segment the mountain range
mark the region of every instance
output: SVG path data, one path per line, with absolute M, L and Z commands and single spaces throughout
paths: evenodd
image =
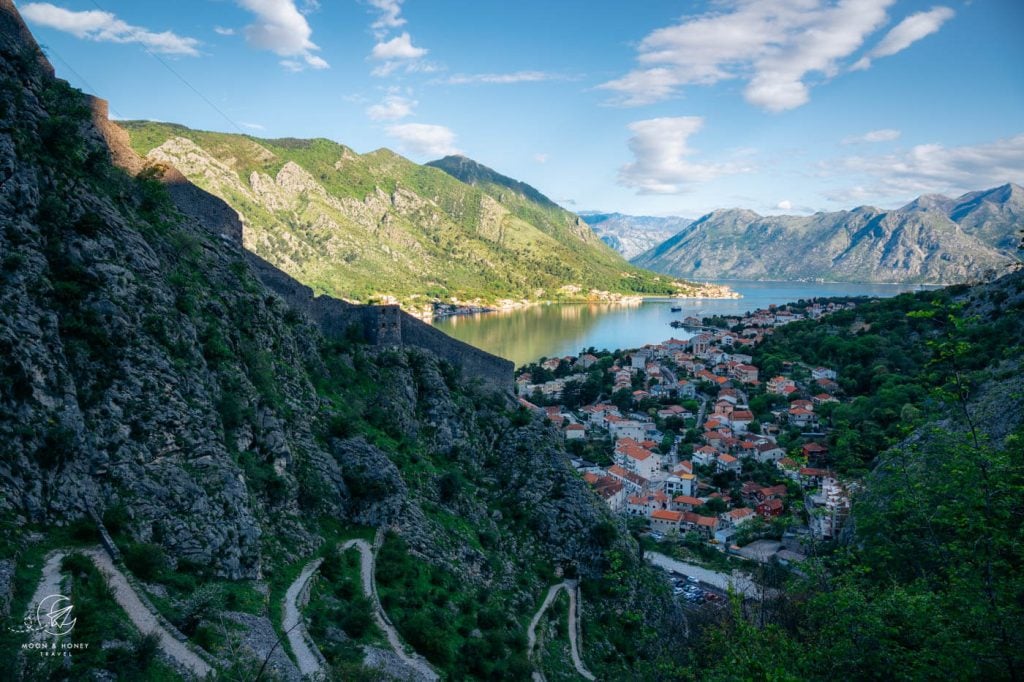
M 665 241 L 692 223 L 692 219 L 677 217 L 633 216 L 620 213 L 605 213 L 590 211 L 578 214 L 603 241 L 628 259 L 634 258 Z
M 578 216 L 561 208 L 538 191 L 462 156 L 452 156 L 421 166 L 385 148 L 361 155 L 348 147 L 325 139 L 259 139 L 250 136 L 198 131 L 167 123 L 123 121 L 135 151 L 153 162 L 173 167 L 199 186 L 224 200 L 243 217 L 245 247 L 317 291 L 354 301 L 395 301 L 408 310 L 429 311 L 433 301 L 491 304 L 505 300 L 579 300 L 645 293 L 669 294 L 687 286 L 631 265 L 603 243 Z
M 975 280 L 990 272 L 1002 273 L 1020 262 L 1016 250 L 1024 220 L 1024 188 L 1013 183 L 952 198 L 939 195 L 925 195 L 896 210 L 885 210 L 866 206 L 847 211 L 816 213 L 810 216 L 763 216 L 746 209 L 717 210 L 699 218 L 665 241 L 632 259 L 633 264 L 675 276 L 712 279 L 796 280 L 933 283 L 956 283 Z

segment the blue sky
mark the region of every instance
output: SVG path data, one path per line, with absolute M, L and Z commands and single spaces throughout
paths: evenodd
M 172 121 L 192 127 L 272 137 L 329 137 L 362 152 L 388 146 L 420 163 L 456 151 L 531 184 L 573 210 L 613 210 L 637 214 L 696 216 L 716 208 L 742 206 L 764 213 L 799 213 L 872 204 L 891 208 L 925 192 L 957 193 L 1024 179 L 1024 4 L 1019 0 L 932 1 L 860 0 L 716 0 L 708 3 L 577 0 L 540 1 L 358 0 L 55 0 L 16 3 L 62 77 L 109 100 L 115 116 Z

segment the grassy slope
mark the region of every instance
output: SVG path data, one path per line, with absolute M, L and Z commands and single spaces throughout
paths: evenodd
M 468 300 L 585 298 L 591 289 L 627 294 L 667 294 L 675 290 L 669 279 L 631 266 L 596 238 L 582 238 L 571 229 L 576 217 L 560 208 L 543 205 L 517 195 L 500 206 L 488 197 L 488 188 L 468 186 L 436 168 L 418 165 L 385 149 L 362 155 L 329 140 L 264 140 L 238 135 L 194 131 L 171 123 L 125 122 L 135 150 L 144 155 L 173 137 L 185 137 L 230 167 L 241 182 L 236 188 L 214 187 L 207 178 L 193 173 L 190 179 L 221 196 L 247 218 L 247 246 L 319 291 L 363 301 L 384 295 L 395 296 L 410 307 L 434 298 Z M 289 160 L 299 165 L 324 187 L 330 197 L 355 204 L 382 191 L 386 198 L 399 189 L 410 191 L 429 202 L 424 206 L 388 210 L 387 218 L 369 227 L 332 201 L 306 197 L 290 210 L 271 211 L 246 196 L 253 171 L 274 177 Z M 565 285 L 578 285 L 583 291 L 576 294 L 558 290 Z

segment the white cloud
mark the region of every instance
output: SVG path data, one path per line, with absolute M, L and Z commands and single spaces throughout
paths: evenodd
M 128 43 L 137 43 L 154 52 L 177 55 L 198 56 L 199 41 L 192 38 L 179 36 L 171 31 L 153 32 L 145 28 L 129 24 L 119 19 L 112 13 L 98 10 L 72 11 L 47 3 L 29 3 L 20 7 L 21 14 L 28 22 L 70 33 L 78 38 L 101 42 Z
M 392 94 L 387 96 L 379 103 L 368 107 L 366 111 L 367 115 L 373 120 L 381 121 L 386 120 L 391 121 L 398 120 L 410 116 L 418 103 L 415 101 L 401 96 Z
M 639 44 L 637 59 L 640 67 L 622 77 L 602 84 L 600 88 L 618 93 L 617 105 L 638 106 L 663 100 L 678 94 L 683 85 L 712 85 L 724 80 L 741 79 L 747 82 L 743 95 L 750 103 L 770 111 L 780 111 L 800 106 L 809 100 L 810 74 L 829 79 L 839 73 L 839 62 L 859 49 L 866 38 L 885 23 L 887 9 L 895 0 L 779 0 L 775 2 L 759 2 L 755 0 L 724 0 L 725 10 L 685 18 L 680 24 L 652 31 Z
M 951 8 L 938 6 L 927 11 L 916 13 L 906 18 L 889 31 L 886 35 L 867 55 L 856 62 L 850 69 L 855 70 L 868 69 L 873 59 L 893 55 L 905 49 L 914 43 L 938 31 L 944 23 L 953 17 L 955 13 Z
M 415 155 L 436 157 L 460 153 L 455 144 L 455 133 L 445 126 L 428 124 L 409 123 L 389 126 L 386 131 L 388 135 L 398 140 L 404 151 Z
M 374 47 L 371 53 L 372 58 L 378 60 L 394 60 L 417 59 L 427 54 L 428 50 L 416 47 L 412 45 L 411 37 L 408 32 L 405 32 L 387 41 L 378 42 Z
M 414 46 L 410 34 L 406 31 L 387 39 L 391 31 L 405 25 L 406 21 L 401 15 L 403 0 L 367 0 L 370 6 L 378 11 L 378 17 L 370 26 L 377 41 L 371 52 L 370 58 L 381 63 L 372 69 L 372 75 L 385 78 L 400 69 L 407 73 L 430 73 L 437 70 L 436 66 L 423 62 L 422 58 L 428 53 L 427 49 Z
M 781 200 L 776 206 L 777 209 L 787 211 L 792 210 L 793 206 L 792 202 L 788 200 Z
M 856 173 L 873 178 L 873 185 L 855 187 L 858 196 L 901 197 L 925 193 L 959 193 L 1024 180 L 1024 132 L 1012 137 L 974 145 L 948 147 L 938 144 L 919 145 L 896 153 L 874 156 L 853 156 L 842 159 L 826 168 L 828 172 Z
M 243 127 L 253 130 L 261 131 L 265 130 L 265 126 L 259 123 L 245 122 L 240 121 L 239 124 Z
M 371 26 L 379 40 L 383 38 L 389 29 L 397 28 L 405 24 L 406 20 L 400 16 L 401 11 L 401 7 L 403 0 L 369 0 L 369 4 L 380 12 L 379 17 Z
M 534 159 L 537 163 L 544 164 L 549 160 L 549 155 L 546 153 L 538 153 L 534 155 Z
M 640 194 L 675 194 L 687 191 L 692 184 L 708 181 L 722 175 L 750 171 L 749 166 L 732 163 L 695 163 L 688 159 L 695 153 L 688 145 L 688 138 L 702 128 L 704 120 L 700 117 L 659 118 L 639 121 L 630 124 L 629 128 L 634 134 L 627 143 L 634 156 L 634 161 L 623 166 L 619 172 L 619 185 L 636 188 Z
M 304 58 L 307 65 L 314 69 L 321 70 L 331 68 L 328 62 L 322 58 L 316 55 L 305 55 Z
M 235 29 L 218 26 L 215 26 L 213 30 L 216 33 L 223 36 L 232 36 L 236 33 Z
M 460 74 L 455 74 L 443 80 L 444 84 L 455 85 L 480 84 L 511 84 L 529 82 L 537 82 L 566 79 L 558 74 L 541 71 L 516 71 L 518 72 L 502 73 Z
M 901 135 L 901 131 L 896 129 L 880 129 L 870 131 L 861 135 L 849 136 L 840 141 L 845 145 L 865 143 L 876 143 L 897 140 Z
M 312 30 L 304 15 L 296 7 L 294 0 L 237 0 L 238 4 L 256 15 L 256 21 L 245 27 L 244 32 L 248 43 L 256 48 L 270 51 L 284 58 L 280 64 L 289 70 L 300 71 L 306 68 L 321 69 L 329 68 L 329 64 L 322 58 L 314 54 L 320 48 L 311 40 Z
M 375 45 L 370 55 L 372 59 L 383 62 L 374 68 L 371 73 L 375 76 L 382 77 L 388 76 L 400 68 L 409 73 L 417 72 L 424 73 L 430 73 L 436 70 L 436 67 L 420 59 L 428 53 L 427 49 L 414 46 L 408 32 L 404 32 L 387 41 L 382 40 Z

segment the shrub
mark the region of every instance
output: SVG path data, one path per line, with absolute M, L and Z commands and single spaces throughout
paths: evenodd
M 36 452 L 36 459 L 43 468 L 51 470 L 61 467 L 70 457 L 76 443 L 75 431 L 63 426 L 54 426 L 47 430 L 42 443 Z
M 112 536 L 116 536 L 127 530 L 130 519 L 126 505 L 121 501 L 105 509 L 102 516 L 103 525 Z
M 134 642 L 132 649 L 132 657 L 135 664 L 140 668 L 146 668 L 155 658 L 159 649 L 160 643 L 159 636 L 155 633 L 150 633 L 139 636 Z
M 122 553 L 125 564 L 132 573 L 142 581 L 151 581 L 160 576 L 167 568 L 167 561 L 163 548 L 158 545 L 147 543 L 133 543 L 125 547 Z

